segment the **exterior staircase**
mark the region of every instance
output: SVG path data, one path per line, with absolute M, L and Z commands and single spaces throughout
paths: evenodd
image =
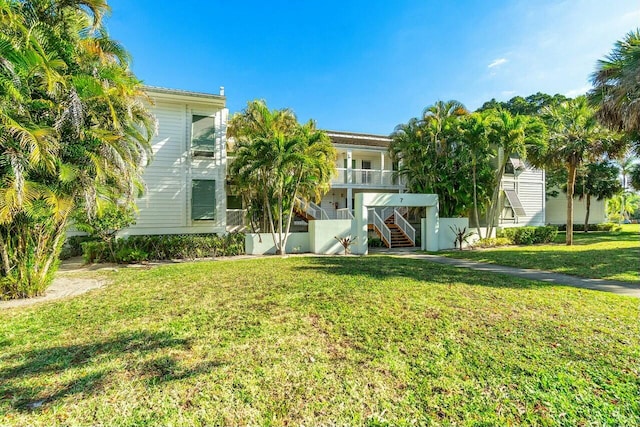
M 396 223 L 395 225 L 394 214 L 385 219 L 385 223 L 389 229 L 391 233 L 391 244 L 389 247 L 393 248 L 408 247 L 415 247 L 414 243 L 410 239 L 400 228 Z

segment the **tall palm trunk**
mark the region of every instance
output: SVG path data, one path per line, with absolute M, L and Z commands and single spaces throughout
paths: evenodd
M 586 234 L 589 230 L 589 221 L 590 211 L 591 199 L 591 195 L 587 193 L 586 198 L 586 211 L 584 229 L 584 231 Z
M 475 157 L 474 159 L 472 169 L 473 189 L 473 193 L 474 213 L 477 232 L 478 236 L 482 239 L 483 237 L 480 229 L 479 222 L 478 206 L 477 195 L 477 189 L 476 164 Z
M 488 221 L 487 228 L 487 237 L 491 237 L 494 230 L 496 217 L 497 213 L 500 190 L 502 177 L 503 177 L 506 165 L 506 162 L 501 164 L 498 170 L 496 184 L 493 191 L 492 195 L 491 204 Z
M 577 171 L 577 166 L 576 162 L 572 159 L 569 163 L 567 185 L 567 214 L 566 237 L 566 245 L 572 246 L 573 242 L 573 221 L 574 199 L 574 190 Z
M 285 248 L 283 244 L 284 237 L 283 234 L 283 213 L 282 200 L 283 202 L 282 190 L 278 196 L 278 242 L 276 245 L 276 253 L 279 255 L 285 255 Z

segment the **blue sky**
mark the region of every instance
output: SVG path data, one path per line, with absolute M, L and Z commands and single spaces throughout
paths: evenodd
M 113 15 L 106 21 L 111 36 L 123 43 L 133 56 L 133 70 L 146 84 L 218 94 L 219 87 L 224 85 L 230 112 L 240 111 L 251 99 L 265 99 L 271 108 L 293 108 L 301 122 L 313 118 L 322 129 L 389 134 L 396 125 L 420 114 L 423 109 L 437 100 L 457 99 L 473 110 L 493 97 L 502 100 L 539 91 L 574 96 L 586 92 L 596 61 L 609 53 L 615 41 L 640 25 L 640 2 L 636 0 L 507 1 L 491 0 L 465 1 L 377 1 L 246 1 L 242 2 L 209 0 L 109 0 Z

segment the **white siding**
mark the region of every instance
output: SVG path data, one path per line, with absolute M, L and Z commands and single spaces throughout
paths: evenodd
M 210 105 L 199 99 L 192 104 L 182 100 L 159 99 L 151 109 L 158 121 L 158 131 L 152 140 L 153 158 L 143 176 L 146 187 L 145 195 L 137 201 L 139 212 L 136 224 L 121 232 L 121 235 L 140 234 L 213 233 L 224 233 L 226 224 L 226 198 L 224 185 L 226 176 L 226 153 L 225 142 L 227 110 L 216 105 Z M 191 114 L 215 115 L 216 129 L 215 158 L 192 158 L 190 148 Z M 190 216 L 191 204 L 191 179 L 216 179 L 216 221 L 192 221 Z

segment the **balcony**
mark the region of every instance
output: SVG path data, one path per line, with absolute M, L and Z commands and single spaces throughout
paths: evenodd
M 358 169 L 351 169 L 351 179 L 349 179 L 349 170 L 344 168 L 337 168 L 337 174 L 332 180 L 331 185 L 334 187 L 351 185 L 349 186 L 354 186 L 382 188 L 403 188 L 402 179 L 394 176 L 394 171 L 388 170 Z

